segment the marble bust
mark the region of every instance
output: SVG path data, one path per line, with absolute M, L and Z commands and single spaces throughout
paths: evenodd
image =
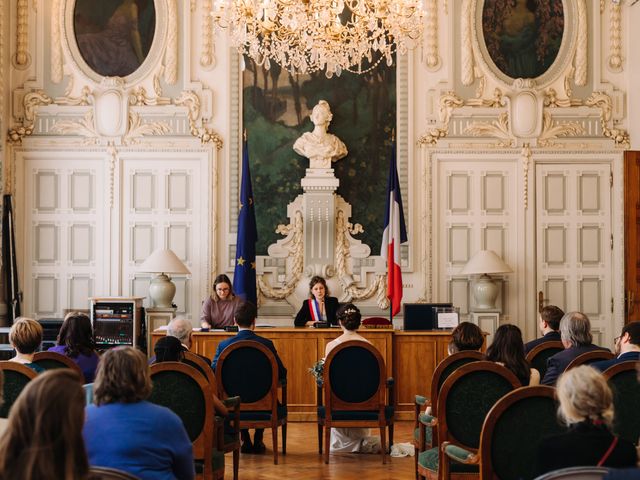
M 313 131 L 305 133 L 297 139 L 293 146 L 294 151 L 310 160 L 309 168 L 314 169 L 327 169 L 331 168 L 331 163 L 336 161 L 346 156 L 348 152 L 344 143 L 336 136 L 327 132 L 328 128 L 333 116 L 331 112 L 329 104 L 324 100 L 320 100 L 313 108 L 310 118 L 314 126 Z

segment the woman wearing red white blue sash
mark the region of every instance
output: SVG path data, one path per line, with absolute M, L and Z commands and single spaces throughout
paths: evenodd
M 337 325 L 336 313 L 339 307 L 339 303 L 337 298 L 329 296 L 329 291 L 325 279 L 319 276 L 311 277 L 309 299 L 304 301 L 302 306 L 295 318 L 295 326 L 311 326 L 317 322 L 327 322 L 333 325 Z

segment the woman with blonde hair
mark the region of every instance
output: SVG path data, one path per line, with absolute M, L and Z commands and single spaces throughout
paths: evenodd
M 558 417 L 568 426 L 568 431 L 544 439 L 539 447 L 539 458 L 540 474 L 565 467 L 582 466 L 627 467 L 635 466 L 638 456 L 632 443 L 613 434 L 610 429 L 614 414 L 613 395 L 604 376 L 592 367 L 583 365 L 564 372 L 557 383 L 556 395 L 559 401 Z
M 43 373 L 29 383 L 21 393 L 11 409 L 6 429 L 0 440 L 0 480 L 34 480 L 43 479 L 80 480 L 87 478 L 89 467 L 82 435 L 84 416 L 85 395 L 78 374 L 68 369 L 57 369 Z
M 14 322 L 9 332 L 9 342 L 16 351 L 16 355 L 9 361 L 20 363 L 30 368 L 38 373 L 44 372 L 44 368 L 37 364 L 33 363 L 34 355 L 40 347 L 43 335 L 43 328 L 37 321 L 26 317 L 18 317 Z
M 86 420 L 83 432 L 89 460 L 92 466 L 110 467 L 126 471 L 146 480 L 193 479 L 195 475 L 191 442 L 180 418 L 169 409 L 146 401 L 151 392 L 151 381 L 146 358 L 141 352 L 131 347 L 117 347 L 104 353 L 99 364 L 94 385 L 94 404 L 86 407 Z

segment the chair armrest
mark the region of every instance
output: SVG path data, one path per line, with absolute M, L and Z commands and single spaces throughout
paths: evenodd
M 395 407 L 395 401 L 393 389 L 395 382 L 394 378 L 392 377 L 388 377 L 386 381 L 386 385 L 388 393 L 388 404 L 390 405 L 394 405 Z
M 415 405 L 422 407 L 426 406 L 429 401 L 429 399 L 423 396 L 419 395 L 415 395 Z
M 454 445 L 449 442 L 443 442 L 442 446 L 442 450 L 447 457 L 452 460 L 456 462 L 470 465 L 479 463 L 479 455 L 471 451 L 465 449 L 456 445 Z
M 241 400 L 239 396 L 235 396 L 233 397 L 229 397 L 223 400 L 222 402 L 225 406 L 229 408 L 232 407 L 239 407 L 241 402 Z
M 322 406 L 323 404 L 323 387 L 319 385 L 317 385 L 316 395 L 317 399 L 317 406 Z
M 423 413 L 418 416 L 418 420 L 421 424 L 426 426 L 433 427 L 437 425 L 438 421 L 436 417 L 429 415 Z

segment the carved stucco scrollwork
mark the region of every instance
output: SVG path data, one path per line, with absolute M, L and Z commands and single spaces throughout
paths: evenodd
M 142 117 L 137 113 L 132 111 L 129 114 L 129 124 L 127 133 L 124 138 L 124 143 L 129 144 L 136 143 L 138 138 L 148 135 L 162 135 L 168 133 L 170 129 L 169 125 L 164 121 L 146 123 L 142 121 Z
M 188 107 L 188 116 L 190 129 L 190 133 L 194 136 L 199 138 L 204 143 L 214 143 L 217 149 L 220 150 L 223 145 L 223 140 L 217 133 L 212 130 L 202 126 L 198 126 L 198 119 L 200 115 L 200 98 L 192 91 L 183 91 L 179 98 L 174 101 L 176 105 Z
M 515 143 L 515 139 L 509 132 L 509 121 L 507 112 L 502 112 L 496 121 L 488 122 L 474 122 L 465 128 L 464 132 L 476 137 L 486 136 L 498 138 L 503 141 L 498 143 L 498 146 L 503 147 L 512 147 Z
M 441 64 L 441 60 L 439 55 L 438 32 L 438 9 L 437 0 L 427 0 L 426 5 L 425 46 L 423 59 L 427 67 L 431 70 L 437 70 Z
M 441 126 L 430 129 L 418 139 L 418 144 L 421 146 L 434 146 L 440 138 L 446 137 L 448 133 L 449 125 L 452 113 L 455 108 L 459 108 L 463 106 L 463 101 L 454 92 L 450 91 L 441 95 L 439 109 L 439 121 Z
M 177 82 L 178 60 L 178 24 L 179 22 L 177 8 L 177 0 L 167 0 L 168 14 L 168 26 L 166 48 L 164 56 L 164 78 L 167 83 L 171 85 L 175 84 Z
M 595 92 L 588 98 L 584 102 L 586 106 L 595 107 L 600 108 L 600 122 L 604 137 L 612 139 L 617 147 L 630 148 L 630 142 L 629 135 L 625 130 L 617 128 L 613 128 L 612 113 L 613 109 L 611 97 L 605 93 L 597 91 Z
M 460 51 L 461 59 L 461 80 L 464 85 L 471 85 L 474 80 L 474 63 L 472 43 L 472 21 L 473 15 L 471 11 L 472 4 L 472 0 L 464 0 L 462 5 L 461 26 L 461 43 L 462 43 Z
M 563 99 L 559 99 L 556 91 L 552 88 L 548 88 L 545 92 L 545 97 L 543 103 L 545 107 L 570 107 L 574 104 L 572 102 L 569 98 Z
M 200 64 L 203 68 L 213 68 L 215 65 L 213 34 L 213 18 L 210 13 L 212 10 L 212 0 L 203 0 L 201 28 L 202 34 Z
M 361 300 L 365 300 L 376 294 L 378 302 L 378 306 L 383 309 L 388 308 L 388 300 L 386 297 L 386 276 L 383 274 L 377 274 L 374 282 L 364 288 L 358 288 L 348 267 L 348 259 L 351 258 L 351 245 L 356 242 L 351 236 L 364 231 L 360 224 L 352 224 L 348 222 L 343 211 L 339 209 L 336 219 L 336 238 L 335 261 L 337 278 L 345 294 L 344 301 Z M 371 253 L 368 248 L 362 253 Z M 387 302 L 379 302 L 382 297 Z M 379 290 L 382 289 L 382 296 Z
M 28 0 L 18 0 L 17 4 L 16 13 L 16 53 L 14 59 L 14 61 L 16 68 L 26 68 L 28 65 L 30 60 L 28 50 L 29 25 L 28 18 Z
M 587 8 L 585 0 L 577 0 L 578 14 L 578 28 L 577 41 L 574 65 L 575 69 L 574 78 L 576 85 L 581 86 L 585 86 L 587 82 L 588 56 L 588 37 Z
M 61 0 L 53 0 L 51 10 L 51 34 L 50 57 L 51 80 L 55 83 L 61 82 L 63 77 L 63 59 L 62 46 L 61 23 Z
M 525 143 L 521 151 L 521 159 L 523 171 L 523 203 L 524 209 L 528 209 L 528 187 L 529 171 L 532 153 L 530 148 L 529 143 Z
M 109 156 L 109 193 L 108 191 L 109 208 L 113 207 L 114 199 L 115 170 L 115 167 L 118 160 L 118 153 L 116 147 L 110 142 L 107 148 L 107 152 Z
M 543 123 L 542 132 L 538 138 L 537 145 L 544 147 L 554 145 L 553 139 L 570 136 L 578 136 L 585 133 L 584 127 L 578 122 L 574 122 L 568 121 L 560 123 L 554 123 L 551 113 L 547 111 L 543 111 Z
M 610 23 L 609 27 L 610 31 L 610 55 L 607 62 L 609 69 L 613 72 L 620 72 L 623 68 L 622 46 L 621 7 L 622 9 L 621 2 L 612 2 L 611 6 Z
M 101 135 L 95 130 L 93 110 L 88 110 L 81 121 L 66 120 L 58 121 L 51 128 L 52 133 L 58 133 L 64 135 L 75 135 L 82 136 L 91 141 L 90 143 L 96 143 L 98 138 Z
M 72 97 L 68 96 L 57 98 L 54 103 L 57 105 L 74 106 L 86 106 L 91 104 L 92 94 L 91 90 L 88 86 L 84 86 L 81 91 L 80 96 L 76 97 Z
M 142 86 L 138 86 L 129 93 L 129 104 L 133 106 L 151 106 L 166 105 L 170 104 L 170 99 L 166 98 L 152 97 L 147 95 L 146 89 Z
M 493 97 L 489 99 L 485 99 L 479 98 L 469 99 L 466 103 L 467 105 L 477 107 L 488 107 L 497 108 L 505 106 L 505 101 L 502 90 L 496 87 L 494 91 Z
M 257 275 L 258 286 L 261 294 L 270 299 L 284 299 L 293 293 L 301 277 L 304 267 L 304 263 L 303 216 L 301 210 L 296 210 L 293 222 L 287 225 L 279 224 L 275 232 L 289 237 L 281 242 L 288 245 L 288 255 L 291 260 L 290 276 L 285 281 L 283 286 L 279 288 L 274 288 L 268 284 L 263 275 Z
M 23 123 L 8 130 L 8 143 L 15 145 L 19 145 L 24 137 L 32 134 L 35 120 L 35 113 L 38 106 L 48 105 L 54 102 L 52 99 L 42 91 L 37 91 L 33 92 L 30 92 L 25 95 L 23 100 L 24 116 Z

